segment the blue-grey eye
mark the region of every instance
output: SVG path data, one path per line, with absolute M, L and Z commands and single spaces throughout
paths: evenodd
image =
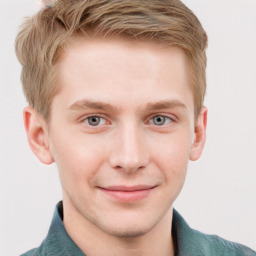
M 101 125 L 105 123 L 105 119 L 101 117 L 97 116 L 92 116 L 90 117 L 89 117 L 85 119 L 85 123 L 91 126 L 97 126 Z
M 150 124 L 153 124 L 159 126 L 165 125 L 171 122 L 172 121 L 171 118 L 165 116 L 159 115 L 154 117 L 150 120 Z

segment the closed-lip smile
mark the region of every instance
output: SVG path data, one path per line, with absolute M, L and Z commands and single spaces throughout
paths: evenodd
M 117 200 L 121 202 L 127 202 L 138 201 L 143 199 L 149 196 L 150 194 L 156 186 L 143 185 L 127 186 L 119 185 L 115 185 L 113 186 L 99 187 L 102 191 L 113 199 Z

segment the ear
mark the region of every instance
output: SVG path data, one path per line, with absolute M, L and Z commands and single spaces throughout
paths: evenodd
M 32 151 L 37 157 L 41 162 L 48 165 L 54 162 L 54 160 L 50 152 L 49 147 L 49 137 L 48 133 L 47 128 L 48 127 L 44 119 L 31 107 L 25 107 L 23 111 L 23 116 L 25 129 L 27 134 L 27 139 L 30 147 Z
M 206 107 L 203 107 L 196 123 L 195 122 L 194 135 L 195 135 L 191 150 L 190 155 L 190 160 L 194 161 L 198 160 L 201 155 L 205 144 L 206 136 L 207 117 L 207 113 L 208 111 Z

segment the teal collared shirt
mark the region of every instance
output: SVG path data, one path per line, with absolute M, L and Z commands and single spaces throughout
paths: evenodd
M 256 252 L 240 244 L 230 242 L 214 235 L 207 235 L 195 230 L 191 229 L 178 212 L 174 209 L 173 214 L 172 232 L 175 248 L 175 256 L 256 256 Z M 72 240 L 66 231 L 62 221 L 63 217 L 63 207 L 62 202 L 59 202 L 56 207 L 51 225 L 47 236 L 40 246 L 39 248 L 33 249 L 22 255 L 23 256 L 85 256 L 85 255 Z

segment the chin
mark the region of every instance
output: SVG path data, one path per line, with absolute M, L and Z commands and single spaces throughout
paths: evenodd
M 95 225 L 107 234 L 111 235 L 112 236 L 123 238 L 133 238 L 142 236 L 146 234 L 152 229 L 154 228 L 158 221 L 153 221 L 152 219 L 148 220 L 139 218 L 135 218 L 135 215 L 133 219 L 128 218 L 128 219 L 115 218 L 114 216 L 111 220 L 109 218 L 106 222 L 99 221 L 101 222 L 94 222 Z
M 104 231 L 110 235 L 113 236 L 121 238 L 133 238 L 140 237 L 144 235 L 149 232 L 152 228 L 138 227 L 137 225 L 136 229 L 134 226 L 134 228 L 130 226 L 128 227 L 127 228 L 118 226 L 119 227 L 112 228 L 114 227 L 108 227 L 103 228 Z
M 140 237 L 146 234 L 148 232 L 142 231 L 133 231 L 135 230 L 132 231 L 128 232 L 130 231 L 119 232 L 121 231 L 114 232 L 110 235 L 121 238 L 135 238 Z

